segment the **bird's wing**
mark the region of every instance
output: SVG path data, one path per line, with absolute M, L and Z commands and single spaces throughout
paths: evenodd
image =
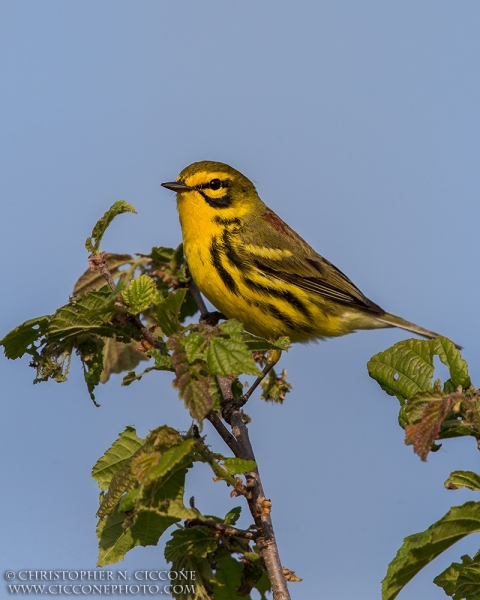
M 261 233 L 261 240 L 259 244 L 258 233 L 250 232 L 247 226 L 243 228 L 240 234 L 243 253 L 248 254 L 248 261 L 263 274 L 294 285 L 306 291 L 331 300 L 355 307 L 365 309 L 375 313 L 384 313 L 380 307 L 371 301 L 338 269 L 331 263 L 318 254 L 294 231 L 271 210 L 267 209 L 265 213 L 259 217 L 263 222 Z

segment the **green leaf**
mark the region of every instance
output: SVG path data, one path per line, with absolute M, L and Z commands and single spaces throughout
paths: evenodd
M 385 351 L 377 354 L 371 358 L 367 365 L 369 373 L 389 395 L 395 395 L 402 402 L 417 393 L 423 391 L 428 391 L 432 390 L 431 379 L 434 373 L 433 354 L 430 343 L 415 339 L 410 339 L 398 343 Z
M 285 336 L 281 337 L 274 342 L 265 340 L 265 339 L 258 337 L 244 331 L 243 339 L 246 344 L 248 348 L 251 352 L 273 350 L 277 349 L 282 350 L 287 350 L 290 346 L 290 342 L 289 338 Z
M 93 229 L 91 237 L 87 238 L 85 245 L 86 249 L 92 254 L 98 254 L 101 241 L 104 234 L 113 219 L 118 215 L 127 212 L 131 212 L 136 214 L 136 209 L 124 200 L 119 200 L 114 203 L 105 213 L 101 219 L 97 221 Z
M 243 328 L 243 324 L 238 321 L 234 319 L 229 319 L 220 324 L 219 328 L 222 333 L 228 335 L 234 339 L 242 339 Z
M 180 288 L 169 293 L 165 300 L 161 303 L 163 307 L 173 313 L 177 318 L 179 314 L 186 295 L 188 290 L 185 288 Z
M 120 499 L 118 504 L 118 508 L 119 512 L 129 512 L 134 510 L 139 493 L 139 488 L 133 489 L 125 493 Z
M 457 470 L 457 471 L 452 472 L 444 484 L 447 489 L 459 489 L 463 487 L 476 491 L 480 491 L 480 476 L 474 472 L 468 471 Z
M 124 531 L 123 524 L 126 519 L 126 515 L 117 510 L 106 519 L 99 520 L 96 531 L 97 536 L 99 539 L 99 555 L 97 561 L 97 566 L 100 567 L 117 562 L 124 559 L 126 553 L 135 546 L 131 531 L 130 530 Z
M 196 360 L 205 358 L 205 338 L 198 333 L 194 332 L 185 337 L 183 344 L 186 354 L 187 359 L 190 364 Z
M 445 594 L 451 596 L 454 594 L 459 574 L 462 572 L 463 568 L 466 564 L 470 564 L 473 560 L 467 555 L 461 556 L 463 565 L 458 563 L 453 563 L 444 571 L 433 580 L 435 584 L 444 589 Z
M 204 527 L 190 527 L 176 530 L 172 534 L 172 538 L 166 543 L 165 552 L 165 559 L 170 562 L 176 560 L 185 555 L 192 555 L 201 558 L 206 557 L 208 553 L 213 552 L 217 548 L 219 541 L 214 535 L 211 529 Z
M 461 556 L 462 564 L 454 563 L 438 576 L 434 579 L 434 583 L 444 589 L 445 594 L 451 596 L 456 600 L 480 600 L 480 558 L 478 552 L 473 560 L 467 555 Z
M 123 300 L 129 311 L 134 314 L 137 314 L 147 309 L 153 301 L 156 294 L 156 285 L 154 280 L 147 275 L 143 274 L 133 279 L 128 287 L 121 294 Z
M 211 377 L 203 372 L 201 366 L 189 364 L 183 345 L 183 336 L 179 335 L 171 336 L 168 342 L 169 347 L 173 350 L 172 361 L 176 374 L 176 378 L 172 384 L 178 389 L 180 398 L 182 398 L 192 417 L 200 423 L 212 408 L 212 398 L 210 394 L 211 382 Z
M 211 374 L 222 375 L 239 375 L 243 373 L 250 375 L 261 375 L 261 372 L 256 365 L 251 354 L 246 345 L 241 339 L 226 339 L 219 337 L 211 340 L 207 353 L 207 365 Z
M 106 490 L 109 486 L 112 478 L 115 474 L 135 453 L 145 442 L 136 435 L 135 427 L 127 426 L 125 430 L 120 434 L 118 438 L 106 452 L 97 462 L 92 470 L 92 476 L 98 483 L 101 489 Z
M 103 353 L 104 343 L 103 339 L 90 335 L 79 336 L 76 343 L 77 351 L 82 361 L 84 373 L 84 378 L 91 398 L 95 403 L 95 397 L 93 393 L 94 388 L 99 384 L 103 368 Z
M 29 320 L 18 326 L 7 334 L 0 342 L 4 349 L 5 356 L 10 359 L 16 359 L 21 357 L 26 353 L 36 357 L 37 351 L 35 344 L 44 335 L 47 330 L 50 316 L 44 316 Z
M 235 507 L 229 511 L 226 515 L 224 519 L 224 523 L 228 525 L 235 525 L 239 518 L 241 513 L 242 509 L 241 507 Z
M 108 289 L 90 292 L 82 296 L 57 310 L 51 319 L 47 334 L 49 341 L 65 340 L 86 332 L 95 334 L 104 337 L 110 337 L 115 334 L 119 340 L 129 341 L 138 334 L 130 324 L 126 323 L 121 326 L 112 324 L 111 320 L 115 314 L 114 302 Z
M 162 455 L 158 463 L 151 468 L 145 477 L 145 481 L 160 478 L 164 478 L 176 470 L 185 466 L 185 462 L 191 463 L 193 459 L 193 455 L 196 439 L 191 438 L 186 440 L 179 445 L 171 448 Z
M 442 337 L 438 337 L 430 342 L 435 344 L 435 352 L 443 363 L 449 368 L 451 381 L 455 389 L 459 386 L 465 389 L 469 387 L 471 383 L 468 373 L 468 366 L 453 342 L 446 338 Z
M 199 310 L 195 300 L 190 291 L 187 291 L 185 298 L 180 310 L 179 317 L 180 322 L 183 323 L 187 317 L 194 316 Z
M 250 594 L 239 596 L 236 591 L 240 586 L 243 569 L 243 565 L 231 556 L 227 555 L 218 561 L 218 566 L 216 574 L 218 583 L 214 588 L 213 600 L 232 600 L 236 598 L 251 598 Z
M 423 568 L 449 547 L 467 535 L 480 532 L 480 502 L 470 502 L 457 507 L 452 507 L 446 515 L 423 532 L 408 536 L 404 541 L 396 556 L 390 564 L 385 578 L 382 583 L 382 600 L 393 600 L 404 586 Z
M 453 343 L 445 337 L 439 337 L 431 340 L 423 340 L 411 339 L 400 342 L 383 352 L 377 354 L 371 358 L 367 365 L 370 376 L 375 379 L 388 394 L 397 396 L 401 403 L 418 393 L 431 391 L 433 387 L 431 382 L 434 372 L 433 355 L 438 355 L 440 359 L 449 369 L 451 379 L 445 383 L 445 391 L 449 393 L 454 392 L 459 385 L 467 389 L 470 384 L 467 365 Z
M 170 336 L 181 331 L 183 329 L 180 323 L 179 316 L 180 311 L 187 292 L 186 287 L 172 292 L 161 302 L 155 306 L 155 312 L 159 325 L 166 336 Z
M 100 521 L 97 530 L 97 535 L 100 539 L 98 565 L 103 566 L 122 560 L 127 552 L 136 546 L 156 545 L 161 535 L 172 525 L 185 517 L 182 513 L 185 477 L 187 469 L 173 474 L 164 485 L 152 488 L 154 495 L 150 494 L 145 500 L 145 504 L 138 507 L 133 518 L 133 524 L 125 515 L 120 513 L 117 507 L 108 518 Z M 190 518 L 193 511 L 183 511 Z
M 171 589 L 172 597 L 176 600 L 212 600 L 213 586 L 216 581 L 208 558 L 198 558 L 192 555 L 185 555 L 172 563 L 171 568 L 171 572 L 181 572 L 193 574 L 195 576 L 184 582 L 187 584 L 194 583 L 194 590 L 193 595 L 187 591 L 187 586 L 173 586 Z
M 223 461 L 223 466 L 227 472 L 231 475 L 240 474 L 244 474 L 253 471 L 257 468 L 256 462 L 251 460 L 242 459 L 236 458 L 228 458 Z

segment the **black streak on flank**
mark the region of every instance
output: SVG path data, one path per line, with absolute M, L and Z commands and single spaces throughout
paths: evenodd
M 223 266 L 221 262 L 219 249 L 216 238 L 213 238 L 210 248 L 211 260 L 212 266 L 214 267 L 225 286 L 233 293 L 237 295 L 238 293 L 236 285 L 233 278 L 226 270 Z
M 278 298 L 278 299 L 286 301 L 292 307 L 302 314 L 307 320 L 311 320 L 311 315 L 308 309 L 303 302 L 288 290 L 281 290 L 271 287 L 262 285 L 243 276 L 243 281 L 249 288 L 261 293 Z
M 297 328 L 291 319 L 286 315 L 279 310 L 272 304 L 266 304 L 265 307 L 269 313 L 282 323 L 288 327 L 292 331 L 296 331 Z
M 233 248 L 231 242 L 231 236 L 229 230 L 225 229 L 222 235 L 222 240 L 225 253 L 230 263 L 241 271 L 243 266 L 242 261 L 238 255 Z

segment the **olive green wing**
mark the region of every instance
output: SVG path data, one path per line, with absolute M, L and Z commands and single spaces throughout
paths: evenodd
M 239 232 L 242 248 L 242 254 L 248 255 L 248 262 L 263 274 L 296 286 L 306 291 L 327 299 L 380 314 L 385 313 L 380 307 L 371 301 L 338 269 L 331 263 L 318 254 L 295 232 L 272 211 L 268 208 L 265 213 L 257 218 L 257 227 L 245 227 Z M 258 228 L 259 220 L 261 224 L 261 234 Z

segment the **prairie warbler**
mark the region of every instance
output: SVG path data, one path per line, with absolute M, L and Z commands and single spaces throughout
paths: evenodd
M 183 236 L 184 250 L 190 273 L 201 292 L 227 317 L 241 321 L 247 331 L 270 340 L 285 334 L 294 342 L 345 335 L 360 329 L 399 327 L 428 338 L 438 337 L 437 334 L 386 312 L 368 298 L 335 266 L 317 253 L 260 199 L 252 182 L 234 168 L 220 162 L 202 161 L 191 164 L 182 171 L 175 182 L 162 183 L 164 187 L 177 193 L 177 202 Z

